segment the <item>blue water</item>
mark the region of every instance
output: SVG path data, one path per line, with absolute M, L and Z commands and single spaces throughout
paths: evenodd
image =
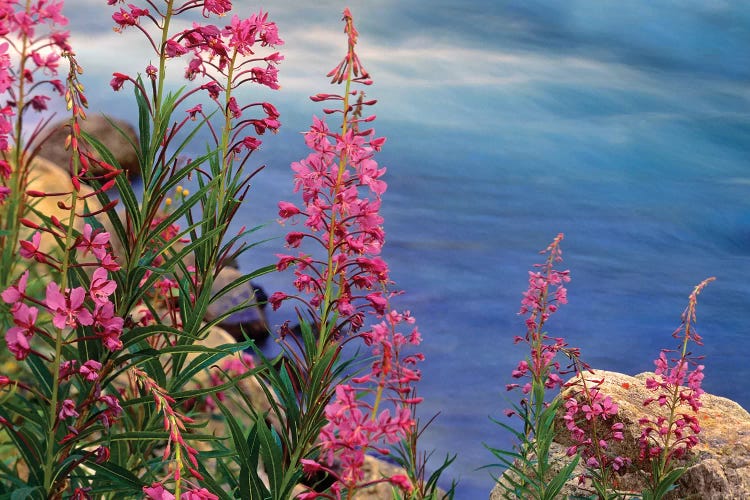
M 672 337 L 693 286 L 708 276 L 718 277 L 699 298 L 698 327 L 706 344 L 695 352 L 706 356 L 705 388 L 749 407 L 750 289 L 750 96 L 748 8 L 709 2 L 675 6 L 586 1 L 564 4 L 545 2 L 429 2 L 425 0 L 384 8 L 360 0 L 348 3 L 360 22 L 363 61 L 378 82 L 368 93 L 378 99 L 376 130 L 389 138 L 379 162 L 388 168 L 389 189 L 383 203 L 387 241 L 384 252 L 399 288 L 406 291 L 398 303 L 415 314 L 424 338 L 423 417 L 441 412 L 421 443 L 437 457 L 459 453 L 448 475 L 460 479 L 458 499 L 485 498 L 493 485 L 489 472 L 475 470 L 493 459 L 481 445 L 510 446 L 508 435 L 489 421 L 508 406 L 503 388 L 523 351 L 510 340 L 523 331 L 523 320 L 516 315 L 528 270 L 557 232 L 564 232 L 564 266 L 570 269 L 569 302 L 547 324 L 551 335 L 565 337 L 593 367 L 633 374 L 650 369 L 660 348 L 673 346 Z M 268 4 L 287 43 L 281 93 L 247 93 L 248 99 L 270 99 L 278 105 L 284 121 L 282 132 L 268 139 L 257 161 L 268 166 L 257 178 L 239 218 L 244 225 L 269 224 L 260 237 L 281 237 L 284 231 L 275 224 L 277 200 L 292 199 L 290 163 L 306 155 L 299 135 L 318 108 L 305 95 L 328 90 L 323 74 L 338 61 L 343 45 L 338 20 L 343 3 L 329 1 L 303 7 L 290 1 Z M 104 83 L 112 71 L 137 71 L 147 64 L 134 45 L 110 33 L 106 6 L 76 0 L 71 29 L 86 31 L 78 50 L 92 107 L 133 121 L 134 113 L 128 93 L 113 94 Z M 246 255 L 240 263 L 245 271 L 272 262 L 283 241 L 275 240 Z M 267 290 L 289 289 L 290 276 L 270 275 L 260 281 Z M 275 325 L 293 316 L 286 308 L 270 318 Z

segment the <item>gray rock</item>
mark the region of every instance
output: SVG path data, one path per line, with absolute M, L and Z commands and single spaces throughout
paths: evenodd
M 206 321 L 211 321 L 233 308 L 244 302 L 248 301 L 251 305 L 239 311 L 232 314 L 220 322 L 219 326 L 228 332 L 238 341 L 244 341 L 244 334 L 255 340 L 262 340 L 269 336 L 269 331 L 264 312 L 265 304 L 259 306 L 258 302 L 264 300 L 256 295 L 256 290 L 250 282 L 232 290 L 218 299 L 209 306 L 205 317 Z M 242 273 L 236 268 L 227 267 L 223 269 L 215 279 L 212 290 L 215 294 L 232 282 L 242 277 Z

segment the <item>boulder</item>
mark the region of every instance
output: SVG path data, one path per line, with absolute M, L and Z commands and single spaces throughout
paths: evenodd
M 265 294 L 260 288 L 249 282 L 231 290 L 209 305 L 206 314 L 206 320 L 210 322 L 232 308 L 244 303 L 248 303 L 248 307 L 234 313 L 222 320 L 218 325 L 229 333 L 238 341 L 245 341 L 245 335 L 254 340 L 263 340 L 269 336 L 269 330 L 264 312 L 266 299 Z M 215 294 L 234 281 L 242 277 L 243 273 L 237 269 L 232 267 L 223 268 L 213 282 L 212 292 Z
M 703 405 L 697 415 L 701 428 L 699 444 L 694 447 L 682 463 L 688 469 L 679 481 L 676 489 L 668 494 L 667 498 L 692 499 L 696 500 L 743 499 L 750 498 L 750 414 L 737 403 L 726 398 L 704 393 L 700 398 Z M 615 372 L 597 371 L 590 378 L 605 379 L 599 390 L 618 404 L 619 410 L 616 419 L 624 424 L 623 441 L 611 444 L 612 453 L 632 459 L 634 465 L 619 479 L 619 487 L 621 491 L 641 492 L 644 486 L 644 471 L 638 469 L 638 461 L 640 428 L 637 420 L 644 416 L 657 414 L 661 410 L 655 403 L 644 408 L 643 401 L 654 396 L 653 392 L 645 388 L 645 380 L 649 377 L 654 377 L 654 373 L 642 373 L 634 377 Z M 552 462 L 557 463 L 557 470 L 568 460 L 564 453 L 572 441 L 559 413 L 556 425 L 557 433 L 552 448 Z M 593 492 L 586 483 L 580 486 L 575 478 L 568 483 L 563 491 L 564 495 L 589 495 Z M 493 500 L 502 498 L 502 488 L 496 486 L 489 497 Z M 573 474 L 578 475 L 584 471 L 580 466 Z
M 95 137 L 106 146 L 129 176 L 140 176 L 140 169 L 136 151 L 131 143 L 138 144 L 138 135 L 136 131 L 130 124 L 118 119 L 111 119 L 113 123 L 125 133 L 127 138 L 120 133 L 103 114 L 92 114 L 80 123 L 82 130 Z M 39 155 L 64 168 L 69 164 L 70 152 L 65 150 L 65 141 L 69 133 L 68 120 L 63 120 L 50 126 L 51 134 L 41 144 Z
M 272 406 L 257 376 L 251 376 L 240 379 L 237 384 L 237 391 L 245 397 L 229 398 L 223 402 L 231 412 L 239 418 L 248 412 L 247 403 L 249 402 L 253 409 L 262 414 L 267 413 L 266 421 L 280 433 L 284 431 L 284 427 L 277 413 L 272 410 Z M 235 343 L 234 337 L 221 328 L 213 326 L 206 338 L 199 342 L 200 345 L 213 348 L 223 345 Z M 223 419 L 209 419 L 208 432 L 223 436 L 227 435 Z M 198 387 L 205 387 L 214 384 L 209 375 L 209 370 L 204 370 L 196 375 L 193 380 Z M 199 355 L 191 353 L 188 357 L 188 364 L 190 359 Z M 241 353 L 236 353 L 233 357 L 241 360 Z M 220 416 L 220 411 L 216 408 L 216 415 Z
M 367 454 L 362 468 L 364 475 L 363 482 L 374 481 L 383 478 L 388 478 L 398 474 L 402 475 L 406 475 L 406 471 L 402 468 L 398 466 L 368 455 Z M 356 500 L 389 500 L 396 498 L 394 494 L 394 487 L 388 481 L 380 482 L 358 490 L 353 497 Z

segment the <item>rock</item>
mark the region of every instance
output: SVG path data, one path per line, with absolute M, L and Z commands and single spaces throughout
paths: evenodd
M 665 498 L 672 499 L 750 499 L 750 414 L 738 404 L 728 399 L 710 394 L 703 394 L 700 399 L 703 405 L 698 414 L 701 430 L 698 443 L 684 462 L 688 469 L 678 482 L 678 487 Z M 655 395 L 644 387 L 646 378 L 653 377 L 654 373 L 643 373 L 633 377 L 615 372 L 597 371 L 591 378 L 605 378 L 600 389 L 602 393 L 611 397 L 619 406 L 617 421 L 624 423 L 623 442 L 611 444 L 611 452 L 632 459 L 634 464 L 628 472 L 619 478 L 619 488 L 624 491 L 641 492 L 645 484 L 643 472 L 637 469 L 639 449 L 638 440 L 640 433 L 638 419 L 644 416 L 658 414 L 659 407 L 653 404 L 645 408 L 642 401 Z M 558 430 L 552 448 L 552 461 L 566 462 L 565 450 L 572 442 L 559 413 L 556 425 Z M 566 484 L 564 493 L 568 495 L 591 494 L 591 490 L 579 486 L 576 478 Z M 489 496 L 492 500 L 502 498 L 502 489 L 497 485 Z M 579 466 L 574 475 L 583 472 L 583 468 Z
M 405 469 L 368 455 L 366 455 L 362 469 L 364 473 L 363 482 L 374 481 L 386 477 L 390 477 L 399 474 L 406 475 Z M 388 481 L 375 484 L 358 490 L 354 496 L 354 500 L 390 500 L 394 498 L 394 488 Z
M 256 376 L 242 378 L 238 383 L 236 391 L 244 395 L 253 408 L 260 413 L 267 413 L 266 421 L 276 429 L 280 434 L 284 428 L 276 412 L 272 411 L 272 407 L 262 387 L 260 382 Z M 209 347 L 217 347 L 222 345 L 235 343 L 234 337 L 220 327 L 211 327 L 210 334 L 198 344 Z M 243 397 L 238 396 L 236 400 L 230 398 L 223 402 L 232 413 L 241 419 L 248 411 L 246 402 Z M 215 431 L 217 435 L 228 436 L 223 419 L 211 419 L 207 428 L 209 432 Z M 194 381 L 198 386 L 205 387 L 213 384 L 209 376 L 209 372 L 205 370 L 194 376 Z M 189 354 L 188 362 L 199 354 Z M 234 356 L 238 360 L 241 354 L 237 352 Z M 220 413 L 217 408 L 217 417 Z
M 365 455 L 362 467 L 363 477 L 360 484 L 364 484 L 385 478 L 389 478 L 395 475 L 402 475 L 406 476 L 406 471 L 401 467 L 369 455 Z M 390 500 L 397 498 L 394 494 L 394 486 L 387 481 L 381 481 L 357 490 L 353 496 L 353 500 Z M 295 489 L 296 494 L 311 490 L 299 483 Z M 438 490 L 436 500 L 442 500 L 447 498 L 446 493 L 442 490 Z M 334 470 L 338 467 L 334 466 Z
M 115 124 L 126 133 L 129 140 L 122 136 L 102 114 L 92 114 L 80 123 L 82 130 L 94 136 L 106 146 L 129 176 L 140 176 L 140 170 L 137 153 L 130 141 L 137 145 L 139 140 L 136 130 L 130 125 L 122 120 L 112 119 Z M 71 152 L 65 150 L 65 140 L 69 133 L 68 120 L 63 120 L 50 126 L 53 131 L 41 146 L 40 152 L 41 156 L 62 167 L 68 167 Z
M 220 322 L 219 326 L 228 332 L 238 341 L 245 341 L 245 334 L 254 340 L 262 340 L 268 337 L 269 331 L 264 311 L 266 298 L 264 292 L 259 288 L 248 282 L 230 291 L 208 306 L 206 314 L 206 320 L 211 321 L 232 308 L 248 300 L 252 305 L 232 314 Z M 232 282 L 242 277 L 242 273 L 237 268 L 225 267 L 214 280 L 212 290 L 215 294 Z M 263 302 L 262 306 L 257 304 Z

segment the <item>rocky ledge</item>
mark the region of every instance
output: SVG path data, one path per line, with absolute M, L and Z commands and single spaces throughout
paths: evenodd
M 738 404 L 726 398 L 704 393 L 700 398 L 703 405 L 697 415 L 701 428 L 699 444 L 693 448 L 683 463 L 688 469 L 678 482 L 677 488 L 668 494 L 667 499 L 710 500 L 738 500 L 750 498 L 750 414 Z M 638 420 L 654 411 L 653 405 L 644 408 L 643 401 L 654 396 L 652 391 L 645 389 L 646 377 L 654 377 L 654 373 L 643 373 L 633 377 L 616 372 L 596 371 L 592 378 L 604 378 L 600 391 L 611 397 L 619 406 L 617 420 L 624 424 L 624 441 L 612 445 L 612 453 L 632 459 L 634 465 L 620 478 L 619 489 L 626 491 L 639 492 L 643 490 L 645 473 L 636 466 L 639 451 L 638 440 L 640 433 Z M 569 460 L 565 455 L 565 451 L 572 442 L 559 414 L 556 424 L 557 433 L 552 448 L 552 461 L 560 467 Z M 587 497 L 593 493 L 586 483 L 580 485 L 575 476 L 563 489 L 563 497 Z M 490 494 L 490 500 L 503 499 L 503 489 L 497 485 Z M 580 475 L 584 470 L 579 466 L 574 475 Z

